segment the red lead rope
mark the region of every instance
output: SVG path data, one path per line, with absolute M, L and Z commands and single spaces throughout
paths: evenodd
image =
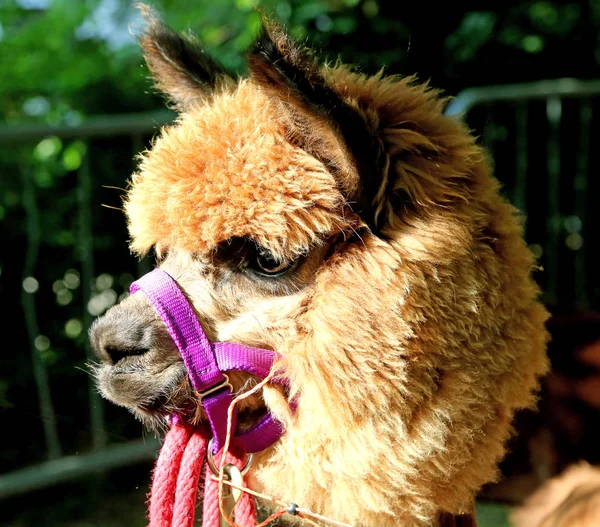
M 185 425 L 175 424 L 167 434 L 154 470 L 151 490 L 149 511 L 150 527 L 193 527 L 201 473 L 205 462 L 209 439 L 203 431 Z M 218 495 L 218 482 L 213 479 L 211 469 L 206 465 L 203 506 L 203 527 L 218 527 L 220 522 Z M 253 496 L 243 492 L 235 508 L 235 523 L 243 527 L 256 527 L 256 512 Z M 244 456 L 239 457 L 228 451 L 224 462 L 234 464 L 241 469 L 244 463 Z M 216 455 L 217 460 L 222 456 Z

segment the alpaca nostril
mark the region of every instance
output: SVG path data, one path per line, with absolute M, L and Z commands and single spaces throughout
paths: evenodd
M 107 346 L 103 349 L 105 354 L 109 359 L 113 366 L 115 365 L 123 359 L 131 356 L 135 356 L 142 355 L 148 352 L 149 350 L 145 348 L 119 348 L 112 346 Z
M 166 328 L 145 296 L 133 294 L 108 310 L 105 315 L 95 321 L 89 331 L 90 344 L 97 357 L 108 367 L 113 366 L 122 361 L 140 366 L 141 356 L 152 351 L 164 349 L 169 346 L 172 341 Z
M 127 357 L 140 356 L 150 351 L 153 346 L 154 339 L 154 332 L 151 326 L 146 324 L 144 320 L 134 317 L 117 307 L 95 322 L 90 330 L 90 341 L 93 349 L 102 362 L 108 365 L 115 365 Z

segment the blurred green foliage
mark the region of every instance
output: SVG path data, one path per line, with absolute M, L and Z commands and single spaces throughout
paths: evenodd
M 422 3 L 403 5 L 393 1 L 357 0 L 227 0 L 212 1 L 161 0 L 153 3 L 173 28 L 193 30 L 208 49 L 231 71 L 244 71 L 243 54 L 252 42 L 260 23 L 260 10 L 284 23 L 295 38 L 307 39 L 334 59 L 340 54 L 345 59 L 373 71 L 383 66 L 394 72 L 419 73 L 454 91 L 462 86 L 500 81 L 559 75 L 588 76 L 596 74 L 599 55 L 600 0 L 560 3 L 545 1 L 506 2 L 492 1 L 481 4 L 459 2 L 448 5 Z M 140 16 L 130 0 L 3 0 L 0 4 L 0 62 L 2 69 L 0 88 L 0 108 L 5 122 L 42 121 L 50 123 L 75 123 L 90 114 L 143 111 L 157 106 L 141 67 L 141 56 L 131 33 L 140 32 Z
M 150 86 L 141 71 L 141 58 L 132 33 L 139 32 L 142 25 L 141 16 L 129 0 L 75 1 L 69 0 L 4 0 L 0 16 L 1 32 L 0 61 L 3 65 L 3 79 L 0 85 L 0 104 L 5 121 L 42 120 L 49 123 L 76 123 L 86 114 L 142 111 L 156 106 L 156 100 L 149 92 Z M 153 5 L 165 15 L 166 22 L 178 29 L 192 29 L 204 44 L 229 70 L 240 72 L 245 68 L 243 54 L 253 41 L 261 22 L 258 3 L 252 0 L 221 0 L 217 2 L 186 2 L 178 0 L 164 0 Z M 320 33 L 323 37 L 350 34 L 357 29 L 359 18 L 372 19 L 377 15 L 378 7 L 375 1 L 340 0 L 296 1 L 265 0 L 259 4 L 261 10 L 286 24 L 295 38 L 303 39 L 310 33 Z M 375 20 L 379 33 L 402 28 L 399 24 Z M 326 44 L 327 38 L 316 38 L 318 43 Z M 391 50 L 399 45 L 391 41 Z
M 479 527 L 510 527 L 509 518 L 510 510 L 508 506 L 491 503 L 476 503 L 476 514 Z

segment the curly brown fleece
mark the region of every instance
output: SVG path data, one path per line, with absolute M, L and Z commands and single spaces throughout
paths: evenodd
M 294 416 L 277 392 L 267 391 L 265 400 L 286 424 L 286 433 L 277 445 L 262 454 L 252 478 L 256 487 L 342 521 L 371 527 L 435 525 L 441 511 L 468 512 L 477 488 L 496 477 L 514 410 L 532 405 L 538 376 L 546 371 L 544 323 L 547 317 L 530 274 L 536 263 L 525 244 L 516 210 L 501 197 L 485 154 L 462 123 L 443 114 L 445 99 L 413 79 L 360 75 L 343 66 L 321 66 L 273 27 L 252 57 L 250 79 L 212 84 L 209 98 L 204 87 L 195 95 L 170 75 L 167 62 L 144 46 L 161 88 L 185 108 L 175 124 L 165 128 L 143 157 L 125 202 L 134 251 L 144 254 L 152 248 L 198 261 L 209 261 L 220 247 L 237 238 L 250 239 L 282 262 L 310 257 L 317 247 L 328 247 L 308 282 L 277 295 L 250 284 L 225 293 L 236 307 L 207 321 L 219 339 L 275 348 L 283 357 L 281 366 L 300 402 Z M 377 153 L 367 182 L 363 153 L 356 154 L 351 135 L 338 116 L 342 110 L 351 122 L 357 114 Z M 189 293 L 200 315 L 219 311 L 196 302 L 194 279 L 188 278 Z M 218 287 L 207 284 L 212 302 L 220 303 Z M 324 106 L 328 96 L 340 98 L 335 111 Z M 264 56 L 275 53 L 278 57 L 271 69 Z M 309 93 L 321 82 L 324 95 Z M 304 70 L 308 83 L 297 77 Z

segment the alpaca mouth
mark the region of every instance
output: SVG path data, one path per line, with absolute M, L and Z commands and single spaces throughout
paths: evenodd
M 133 360 L 128 362 L 124 360 L 115 365 L 101 367 L 95 371 L 97 384 L 100 392 L 107 399 L 136 413 L 140 412 L 147 416 L 156 416 L 165 415 L 174 411 L 194 396 L 189 383 L 183 361 L 170 362 L 159 369 L 149 369 Z
M 179 399 L 172 394 L 165 394 L 158 396 L 152 400 L 136 406 L 133 410 L 134 413 L 143 415 L 144 420 L 148 422 L 151 428 L 155 428 L 155 422 L 156 420 L 169 422 L 171 417 L 175 415 L 182 417 L 187 422 L 195 427 L 203 427 L 209 432 L 211 431 L 206 413 L 193 391 L 191 396 Z M 258 406 L 254 405 L 241 408 L 236 412 L 236 428 L 238 432 L 243 432 L 253 427 L 257 423 L 269 412 L 263 403 Z
M 102 367 L 96 374 L 98 386 L 104 397 L 121 406 L 125 407 L 152 429 L 164 427 L 165 419 L 174 414 L 181 416 L 193 426 L 200 426 L 207 422 L 207 416 L 197 395 L 192 386 L 183 362 L 179 360 L 168 364 L 156 371 L 150 371 L 134 361 L 129 362 L 125 361 L 116 365 Z M 237 427 L 239 431 L 248 430 L 268 412 L 260 392 L 237 403 Z M 232 373 L 232 380 L 234 387 L 234 395 L 245 390 L 249 379 L 248 376 Z

